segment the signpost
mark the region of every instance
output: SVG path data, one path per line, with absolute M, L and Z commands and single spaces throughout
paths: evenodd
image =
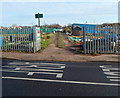
M 40 18 L 43 18 L 43 14 L 38 14 L 40 13 L 36 14 L 35 13 L 35 18 L 38 18 L 38 27 L 35 28 L 35 39 L 34 48 L 35 46 L 34 52 L 39 50 L 41 48 L 40 41 L 41 43 L 40 30 Z
M 35 13 L 35 18 L 38 18 L 38 25 L 40 28 L 40 18 L 43 18 L 43 14 L 38 14 L 40 13 L 36 14 Z

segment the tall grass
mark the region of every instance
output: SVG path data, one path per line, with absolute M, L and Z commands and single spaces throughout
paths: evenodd
M 65 47 L 64 42 L 64 41 L 63 37 L 61 33 L 58 33 L 57 46 L 59 48 L 64 48 Z
M 45 37 L 43 38 L 41 38 L 41 50 L 45 49 L 50 43 L 52 40 L 55 34 L 47 34 L 43 36 Z

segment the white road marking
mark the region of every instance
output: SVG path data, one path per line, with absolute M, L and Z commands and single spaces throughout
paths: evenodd
M 31 64 L 29 62 L 25 62 L 25 64 Z
M 21 70 L 34 71 L 45 71 L 58 72 L 63 72 L 63 70 L 57 70 L 53 69 L 55 70 L 51 69 L 41 69 L 43 68 L 39 69 L 34 69 L 28 68 L 24 67 L 26 68 L 22 67 L 20 68 L 10 69 L 13 70 Z
M 30 72 L 26 75 L 33 75 L 34 73 L 35 72 Z
M 63 64 L 55 63 L 39 63 L 42 64 L 53 65 L 65 65 L 67 64 Z
M 66 68 L 64 67 L 66 66 L 61 66 L 62 69 Z
M 62 78 L 63 74 L 58 74 L 57 73 L 56 78 Z
M 8 64 L 11 64 L 9 65 L 14 64 L 20 65 L 23 64 L 37 64 L 50 65 L 54 65 L 52 66 L 57 65 L 66 65 L 66 64 L 54 63 L 38 63 L 26 62 L 13 62 Z
M 120 70 L 120 68 L 109 68 L 109 70 Z
M 16 68 L 13 70 L 20 70 L 20 68 Z
M 116 81 L 116 82 L 120 81 L 120 79 L 110 79 L 110 81 Z
M 107 69 L 101 69 L 104 71 L 108 71 L 109 72 L 111 70 Z
M 120 72 L 115 72 L 116 71 L 120 70 L 120 68 L 112 68 L 112 66 L 110 65 L 103 65 L 105 66 L 100 66 L 102 69 L 104 73 L 104 74 L 108 75 L 112 75 L 110 76 L 106 76 L 106 78 L 107 78 L 111 81 L 118 81 L 116 82 L 120 81 L 120 79 L 117 78 L 120 78 L 120 77 L 117 76 L 120 76 L 120 73 L 119 75 Z M 114 72 L 112 71 L 113 69 L 114 71 Z
M 45 69 L 37 69 L 25 68 L 21 68 L 21 70 L 34 71 L 43 71 L 56 72 L 63 72 L 63 70 L 57 70 Z
M 23 62 L 13 62 L 11 63 L 7 64 L 9 65 L 22 65 L 26 63 Z
M 46 67 L 34 65 L 28 67 L 31 67 L 40 68 L 53 69 L 64 69 L 65 67 L 66 66 L 54 67 L 50 67 L 52 66 Z
M 6 70 L 2 69 L 4 70 L 0 70 L 0 71 L 7 72 L 11 72 L 24 73 L 29 73 L 26 75 L 33 75 L 34 73 L 39 74 L 47 74 L 60 76 L 62 73 L 55 73 L 51 72 L 53 73 L 47 72 L 34 72 L 22 71 L 16 71 Z M 59 78 L 63 78 L 61 77 L 63 76 L 59 77 Z M 56 78 L 57 78 L 57 77 L 56 76 Z
M 107 75 L 112 75 L 116 76 L 120 75 L 119 73 L 120 73 L 120 72 L 105 72 L 103 73 Z
M 55 67 L 51 66 L 47 67 L 34 65 L 30 65 L 32 66 L 18 66 L 21 68 L 31 68 L 32 67 L 37 68 L 41 69 L 39 68 L 44 69 L 42 68 L 49 69 L 64 69 L 65 67 L 66 66 Z M 11 68 L 19 67 L 17 66 L 13 66 L 15 65 L 11 66 L 1 66 L 4 68 L 9 68 L 7 67 Z
M 37 65 L 30 65 L 32 66 L 28 66 L 31 67 L 37 67 Z
M 29 67 L 29 68 L 32 67 L 36 68 L 40 68 L 44 69 L 42 68 L 51 69 L 64 69 L 66 67 L 64 66 L 58 66 L 60 67 L 56 66 L 58 67 L 52 66 L 45 67 L 41 65 L 42 66 L 32 65 L 28 65 L 30 66 L 18 66 L 20 67 L 26 68 Z M 17 67 L 19 67 L 16 65 L 17 66 L 12 65 L 14 66 L 1 66 L 4 68 L 8 67 L 10 68 L 14 67 L 12 68 Z
M 119 77 L 107 76 L 107 78 L 120 78 L 120 77 Z
M 112 67 L 111 65 L 102 65 L 107 68 Z
M 103 68 L 107 68 L 104 66 L 99 66 L 99 67 Z
M 31 78 L 27 78 L 13 77 L 1 77 L 4 79 L 9 79 L 22 80 L 36 81 L 50 82 L 55 82 L 62 83 L 66 83 L 79 84 L 93 85 L 97 85 L 108 86 L 120 86 L 120 84 L 104 83 L 100 83 L 92 82 L 87 82 L 73 81 L 69 81 L 61 80 L 57 80 L 43 79 L 39 79 Z

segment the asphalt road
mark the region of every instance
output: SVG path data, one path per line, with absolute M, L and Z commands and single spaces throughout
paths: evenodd
M 62 62 L 42 61 L 27 61 L 11 60 L 3 59 L 2 62 L 2 69 L 0 70 L 2 73 L 2 96 L 119 96 L 118 93 L 120 85 L 120 69 L 118 63 L 100 62 L 88 62 L 84 63 L 72 62 Z

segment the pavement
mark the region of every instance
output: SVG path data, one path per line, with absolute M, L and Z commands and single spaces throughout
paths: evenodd
M 64 48 L 60 48 L 56 47 L 56 44 L 57 40 L 56 42 L 57 37 L 55 37 L 49 46 L 41 52 L 34 53 L 30 53 L 14 52 L 0 52 L 1 56 L 1 58 L 13 59 L 22 60 L 34 60 L 39 61 L 37 60 L 46 61 L 63 61 L 78 62 L 89 62 L 100 61 L 115 62 L 119 62 L 119 57 L 120 57 L 119 55 L 111 54 L 102 54 L 94 56 L 86 54 L 76 54 Z M 65 45 L 66 47 L 70 47 L 70 46 L 69 42 L 65 39 L 64 38 Z
M 46 61 L 63 61 L 78 62 L 86 62 L 101 61 L 106 61 L 115 62 L 119 62 L 119 59 L 118 59 L 120 56 L 116 55 L 109 54 L 105 54 L 96 56 L 85 55 L 79 54 L 75 55 L 67 54 L 68 55 L 64 54 L 65 55 L 61 54 L 57 53 L 59 54 L 53 54 L 49 55 L 41 53 L 25 53 L 9 52 L 3 52 L 1 53 L 0 54 L 2 54 L 2 58 L 12 59 L 21 60 L 34 60 L 39 61 L 37 60 Z

